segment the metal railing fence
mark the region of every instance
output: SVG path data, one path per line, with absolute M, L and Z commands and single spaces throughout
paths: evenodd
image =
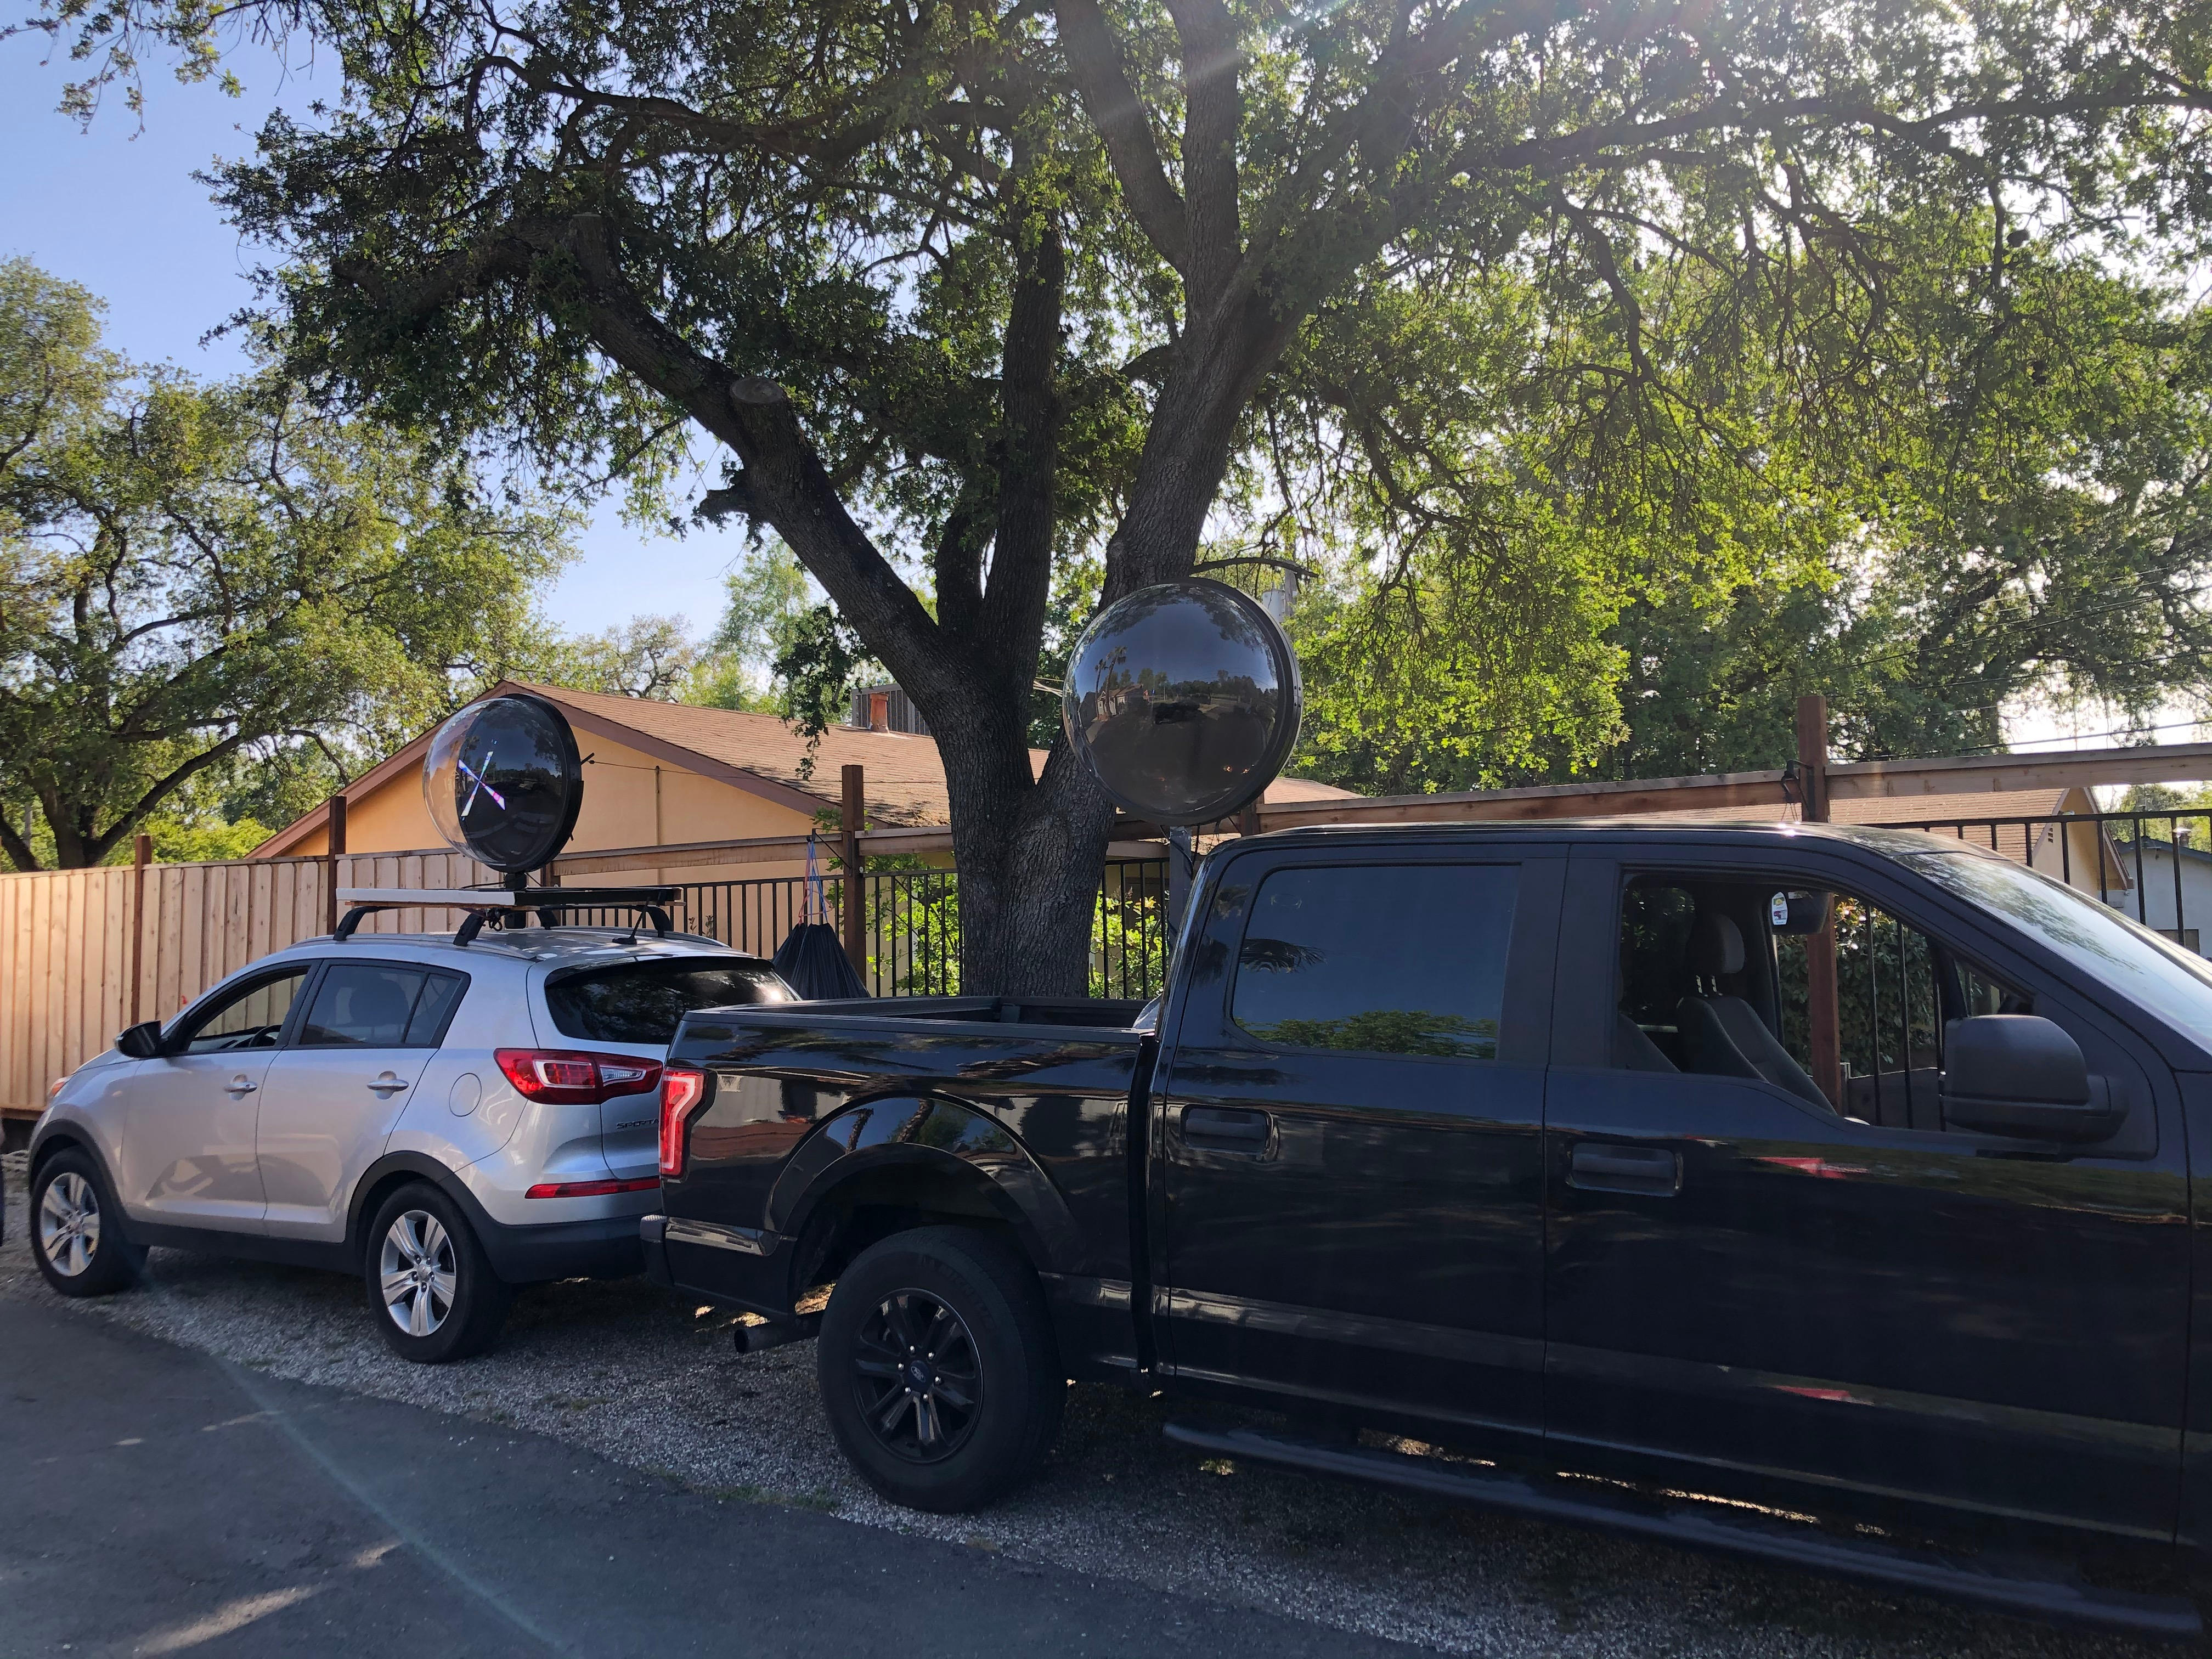
M 862 929 L 869 959 L 863 976 L 872 994 L 884 997 L 954 994 L 960 991 L 958 878 L 951 870 L 869 872 L 863 878 L 866 908 Z M 1106 866 L 1094 913 L 1089 991 L 1101 997 L 1148 999 L 1164 987 L 1169 939 L 1165 914 L 1168 869 L 1165 860 L 1115 860 Z M 807 879 L 792 877 L 679 884 L 670 921 L 678 931 L 710 937 L 738 950 L 769 957 L 807 914 Z M 821 907 L 814 919 L 842 929 L 846 888 L 842 874 L 821 876 Z M 574 925 L 628 925 L 632 913 L 579 908 L 563 914 Z
M 2071 885 L 2197 954 L 2204 955 L 2206 919 L 2212 918 L 2212 808 L 2175 808 L 2007 817 L 1928 820 L 1898 825 L 1957 837 L 1990 848 Z

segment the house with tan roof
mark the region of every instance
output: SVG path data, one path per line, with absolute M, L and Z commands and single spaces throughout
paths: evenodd
M 936 742 L 927 735 L 887 727 L 883 693 L 855 704 L 875 714 L 878 725 L 831 726 L 814 744 L 775 716 L 590 692 L 523 682 L 501 682 L 487 696 L 525 691 L 551 701 L 567 715 L 586 761 L 584 795 L 569 854 L 805 835 L 817 827 L 817 814 L 839 810 L 843 767 L 862 767 L 866 816 L 872 827 L 939 827 L 951 822 L 947 791 Z M 394 854 L 441 848 L 422 793 L 420 767 L 432 734 L 427 732 L 346 786 L 346 849 L 349 854 Z M 316 856 L 330 851 L 328 804 L 304 814 L 252 851 L 256 859 Z M 1268 788 L 1268 801 L 1355 798 L 1351 792 L 1306 781 L 1283 778 Z M 735 872 L 755 878 L 796 872 L 753 861 Z M 684 880 L 719 879 L 711 868 L 686 869 Z M 1045 752 L 1032 750 L 1032 767 L 1042 768 Z M 644 869 L 629 878 L 653 879 Z

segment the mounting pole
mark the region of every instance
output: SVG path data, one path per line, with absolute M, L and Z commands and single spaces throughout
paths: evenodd
M 1168 828 L 1169 867 L 1168 932 L 1170 941 L 1179 936 L 1182 919 L 1191 895 L 1195 872 L 1194 832 L 1190 826 L 1177 825 Z
M 849 960 L 865 985 L 869 978 L 866 929 L 866 884 L 859 836 L 864 824 L 865 802 L 864 766 L 848 763 L 842 768 L 841 858 L 843 867 L 841 904 L 843 944 Z
M 143 957 L 145 895 L 148 867 L 152 860 L 152 839 L 149 834 L 139 833 L 134 842 L 133 907 L 128 1024 L 141 1024 L 142 984 Z
M 1813 1079 L 1838 1111 L 1844 1107 L 1841 1071 L 1835 910 L 1832 902 L 1820 931 L 1807 937 L 1809 1058 Z M 1830 789 L 1828 774 L 1828 712 L 1825 696 L 1811 693 L 1799 697 L 1796 713 L 1797 761 L 1802 793 L 1802 815 L 1806 823 L 1826 823 L 1830 817 Z
M 326 872 L 325 933 L 335 933 L 338 919 L 339 861 L 348 852 L 348 800 L 342 789 L 329 799 L 327 810 L 325 869 Z

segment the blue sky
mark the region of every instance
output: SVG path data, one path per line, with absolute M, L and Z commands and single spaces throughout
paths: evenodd
M 243 359 L 228 341 L 201 342 L 209 331 L 252 298 L 246 276 L 256 262 L 191 176 L 216 157 L 250 154 L 253 134 L 272 107 L 305 108 L 318 90 L 313 72 L 285 74 L 274 57 L 246 50 L 234 60 L 247 95 L 232 100 L 212 83 L 181 87 L 158 64 L 149 69 L 143 131 L 115 97 L 88 133 L 54 110 L 67 65 L 42 63 L 44 37 L 0 41 L 0 149 L 14 159 L 0 177 L 0 257 L 27 256 L 53 274 L 81 283 L 106 301 L 109 343 L 140 361 L 169 362 L 206 378 L 236 373 Z M 548 611 L 562 628 L 591 633 L 641 613 L 684 613 L 697 634 L 709 629 L 722 609 L 721 574 L 742 550 L 740 537 L 696 533 L 679 542 L 623 526 L 610 504 L 601 507 L 581 542 L 583 556 L 550 596 Z

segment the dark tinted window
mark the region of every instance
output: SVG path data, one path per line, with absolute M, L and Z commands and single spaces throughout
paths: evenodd
M 1241 950 L 1233 1002 L 1235 1021 L 1256 1037 L 1279 1045 L 1494 1060 L 1518 872 L 1513 866 L 1343 866 L 1281 871 L 1266 878 L 1254 902 Z
M 428 975 L 424 988 L 418 997 L 408 1028 L 407 1046 L 435 1047 L 441 1042 L 468 981 L 463 976 L 434 972 Z
M 434 1047 L 465 981 L 457 976 L 389 963 L 343 963 L 331 964 L 319 983 L 299 1039 L 300 1046 Z
M 276 1048 L 291 1006 L 307 975 L 304 968 L 242 988 L 196 1016 L 172 1049 L 176 1052 L 201 1053 Z
M 555 1026 L 564 1036 L 582 1040 L 662 1043 L 672 1041 L 683 1014 L 694 1009 L 793 1000 L 793 993 L 765 963 L 711 960 L 661 961 L 626 963 L 556 975 L 546 985 L 546 1000 Z

